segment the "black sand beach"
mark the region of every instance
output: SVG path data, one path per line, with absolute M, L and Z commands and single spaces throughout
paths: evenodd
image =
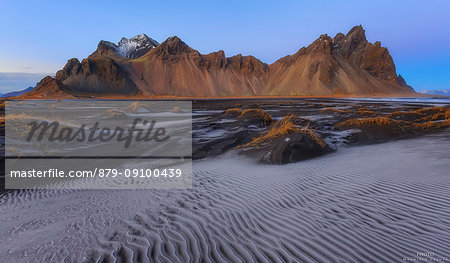
M 445 103 L 441 104 L 421 102 L 375 101 L 344 99 L 306 99 L 302 100 L 244 100 L 194 101 L 193 122 L 194 155 L 193 188 L 185 190 L 15 190 L 0 194 L 0 257 L 7 262 L 73 262 L 176 262 L 197 261 L 260 262 L 287 261 L 316 262 L 399 262 L 418 257 L 418 253 L 433 252 L 432 258 L 450 261 L 448 241 L 450 237 L 450 187 L 449 128 L 429 125 L 423 129 L 408 129 L 411 125 L 429 122 L 415 120 L 429 116 L 434 116 L 441 111 L 429 113 L 420 109 L 448 107 Z M 286 143 L 283 153 L 311 142 L 300 139 L 297 146 L 289 148 L 289 143 L 296 138 L 289 133 L 252 145 L 252 140 L 265 135 L 277 122 L 290 113 L 299 118 L 295 123 L 312 129 L 325 143 L 328 150 L 294 161 L 290 159 L 263 159 L 267 154 L 273 152 L 272 145 Z M 379 116 L 389 118 L 396 126 L 381 127 L 377 122 L 356 127 L 337 124 L 356 118 L 375 118 Z M 258 114 L 245 118 L 238 118 L 247 109 L 260 109 L 269 115 L 272 121 L 264 123 Z M 239 107 L 239 114 L 224 116 L 224 110 Z M 432 122 L 443 123 L 437 116 Z

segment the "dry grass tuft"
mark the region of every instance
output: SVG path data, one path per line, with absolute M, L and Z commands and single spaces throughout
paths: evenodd
M 446 120 L 450 119 L 450 108 L 439 107 L 435 107 L 435 109 L 438 108 L 438 110 L 434 110 L 437 112 L 431 115 L 427 116 L 426 116 L 418 120 L 419 121 L 421 122 L 426 121 L 442 120 Z
M 14 131 L 21 136 L 25 136 L 24 135 L 28 130 L 28 125 L 29 121 L 36 120 L 42 120 L 42 117 L 32 115 L 23 113 L 19 113 L 17 114 L 8 114 L 5 116 L 3 116 L 3 121 L 2 126 L 5 126 L 5 122 L 8 121 L 8 127 L 9 127 Z
M 421 131 L 426 131 L 431 129 L 438 128 L 440 125 L 437 123 L 432 121 L 429 121 L 421 123 L 416 123 L 412 124 L 412 127 L 418 129 L 423 130 Z
M 69 119 L 64 119 L 61 115 L 46 116 L 34 115 L 25 113 L 21 113 L 13 114 L 8 114 L 3 117 L 3 125 L 5 125 L 5 121 L 8 122 L 8 128 L 10 129 L 20 136 L 25 136 L 30 130 L 30 121 L 34 121 L 43 122 L 43 121 L 50 122 L 54 122 L 52 121 L 58 122 L 61 129 L 67 127 L 71 128 L 76 127 L 81 127 L 81 125 L 75 118 Z
M 342 110 L 333 108 L 326 108 L 320 111 L 323 113 L 328 112 L 346 113 L 351 113 L 351 111 Z
M 414 111 L 410 112 L 412 111 L 406 112 L 408 111 L 397 111 L 387 114 L 388 117 L 396 117 L 408 115 L 423 115 L 425 114 Z
M 385 127 L 407 128 L 411 128 L 415 130 L 428 131 L 432 129 L 441 128 L 450 126 L 450 109 L 443 107 L 433 107 L 431 108 L 426 108 L 408 112 L 404 111 L 398 111 L 385 115 L 389 117 L 382 116 L 371 118 L 363 118 L 359 119 L 357 118 L 351 119 L 338 123 L 335 127 L 351 127 L 362 128 Z M 412 117 L 411 122 L 403 120 L 396 120 L 389 118 L 406 117 Z
M 242 112 L 240 108 L 230 108 L 224 111 L 226 112 L 224 113 L 229 114 L 241 114 L 241 112 Z
M 150 105 L 141 101 L 137 101 L 130 103 L 126 109 L 129 111 L 127 112 L 133 112 L 131 113 L 137 112 L 140 108 L 142 109 L 151 110 L 155 110 Z
M 132 103 L 127 107 L 130 111 L 131 109 L 131 112 L 136 112 L 139 107 L 140 107 L 140 103 L 137 101 Z
M 339 123 L 335 126 L 338 127 L 357 127 L 362 128 L 379 127 L 383 127 L 393 125 L 393 124 L 399 122 L 386 117 L 376 117 L 374 118 L 364 118 L 360 119 L 356 118 L 347 120 Z
M 238 147 L 256 147 L 266 142 L 269 142 L 277 138 L 291 134 L 296 133 L 301 133 L 309 135 L 313 139 L 314 139 L 323 149 L 326 145 L 322 138 L 311 128 L 307 124 L 307 126 L 301 128 L 295 125 L 295 121 L 296 117 L 291 114 L 284 117 L 280 120 L 275 122 L 266 134 L 253 138 L 251 142 Z
M 109 118 L 113 118 L 119 116 L 121 115 L 119 114 L 123 114 L 123 113 L 116 109 L 109 109 L 107 112 L 107 113 L 109 117 Z
M 8 114 L 6 117 L 8 121 L 15 121 L 22 122 L 26 122 L 29 120 L 41 119 L 43 117 L 38 116 L 34 116 L 29 114 L 26 114 L 22 112 L 23 113 Z M 5 118 L 5 116 L 2 117 Z
M 425 108 L 419 109 L 413 112 L 425 114 L 432 114 L 442 112 L 444 112 L 448 109 L 444 107 L 432 107 L 430 108 Z
M 174 113 L 181 113 L 182 111 L 180 107 L 178 106 L 174 106 L 171 112 Z
M 263 110 L 261 109 L 246 109 L 240 113 L 239 118 L 248 119 L 256 119 L 261 120 L 264 124 L 271 123 L 273 120 L 271 116 Z
M 422 131 L 428 131 L 434 129 L 441 128 L 450 127 L 450 119 L 447 119 L 443 121 L 432 121 L 432 120 L 425 122 L 420 123 L 416 123 L 412 124 L 412 127 L 418 129 L 419 129 Z
M 324 140 L 318 135 L 316 131 L 309 127 L 311 126 L 308 125 L 306 126 L 301 128 L 300 132 L 308 135 L 317 143 L 323 148 L 325 148 L 326 144 Z
M 446 120 L 442 122 L 442 126 L 445 127 L 450 127 L 450 119 L 446 119 Z
M 4 127 L 5 125 L 5 116 L 6 115 L 2 114 L 0 116 L 0 127 Z
M 281 136 L 292 134 L 292 133 L 301 131 L 300 130 L 300 128 L 295 125 L 292 120 L 296 117 L 292 115 L 289 115 L 284 117 L 279 121 L 275 122 L 273 126 L 271 127 L 267 133 L 261 136 L 253 138 L 252 141 L 242 146 L 245 147 L 255 147 L 260 145 L 265 142 L 270 141 Z
M 358 115 L 367 116 L 378 115 L 378 113 L 373 111 L 367 110 L 358 110 L 357 113 Z

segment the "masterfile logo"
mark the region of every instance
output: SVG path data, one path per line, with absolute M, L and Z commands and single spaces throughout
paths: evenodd
M 8 101 L 6 107 L 6 142 L 5 146 L 6 170 L 6 188 L 12 189 L 23 188 L 42 188 L 110 189 L 191 188 L 192 157 L 192 106 L 190 101 L 18 101 Z
M 141 142 L 148 142 L 152 140 L 156 142 L 163 142 L 169 139 L 170 135 L 166 135 L 166 129 L 163 127 L 155 128 L 157 121 L 153 120 L 150 121 L 135 117 L 130 128 L 126 129 L 119 127 L 112 128 L 106 127 L 101 128 L 100 122 L 97 122 L 90 128 L 83 124 L 78 128 L 66 127 L 60 128 L 60 123 L 57 121 L 50 122 L 46 121 L 32 121 L 27 125 L 31 126 L 30 131 L 25 141 L 32 141 L 34 136 L 36 136 L 36 141 L 40 142 L 44 139 L 51 141 L 70 142 L 74 141 L 81 142 L 107 142 L 111 141 L 124 142 L 124 147 L 128 148 L 133 140 L 138 143 Z M 141 128 L 137 128 L 138 123 L 146 128 L 145 129 Z

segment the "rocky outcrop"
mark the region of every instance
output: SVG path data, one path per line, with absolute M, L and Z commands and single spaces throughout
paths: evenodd
M 346 35 L 339 33 L 333 38 L 326 35 L 322 35 L 308 47 L 300 49 L 296 54 L 280 59 L 270 66 L 271 76 L 265 92 L 272 95 L 282 94 L 287 95 L 397 95 L 413 93 L 412 88 L 408 86 L 401 76 L 397 75 L 393 60 L 386 48 L 382 47 L 380 42 L 372 43 L 367 41 L 364 29 L 360 26 L 355 26 Z
M 74 98 L 71 94 L 67 89 L 61 82 L 50 76 L 46 76 L 48 77 L 43 78 L 35 88 L 20 97 L 26 97 L 47 98 Z
M 81 63 L 75 58 L 69 60 L 65 67 L 61 70 L 57 72 L 55 79 L 57 81 L 67 88 L 65 90 L 76 94 L 116 94 L 133 95 L 137 93 L 138 91 L 133 81 L 129 78 L 129 74 L 112 58 L 105 56 L 99 56 L 101 57 L 96 57 L 84 59 Z
M 294 54 L 282 58 L 269 66 L 254 57 L 238 55 L 227 58 L 222 50 L 205 55 L 190 47 L 178 37 L 171 37 L 159 44 L 145 35 L 140 35 L 130 39 L 123 38 L 117 45 L 106 41 L 101 41 L 96 51 L 80 63 L 77 59 L 70 59 L 65 67 L 57 73 L 55 80 L 64 87 L 66 93 L 96 95 L 108 94 L 131 95 L 139 94 L 144 97 L 159 96 L 198 97 L 261 96 L 346 95 L 407 95 L 415 92 L 396 71 L 394 62 L 387 48 L 381 46 L 380 42 L 371 43 L 367 41 L 364 29 L 360 26 L 355 26 L 345 35 L 341 33 L 332 38 L 327 35 L 322 35 L 310 45 L 302 48 Z
M 334 151 L 326 145 L 324 146 L 321 145 L 309 135 L 302 133 L 295 133 L 288 136 L 284 136 L 273 141 L 271 143 L 268 147 L 264 147 L 259 150 L 262 157 L 261 161 L 266 163 L 273 164 L 283 164 L 301 161 L 326 154 Z
M 334 42 L 337 46 L 338 52 L 344 56 L 350 63 L 354 63 L 364 69 L 371 75 L 380 79 L 389 81 L 396 80 L 400 76 L 397 76 L 395 65 L 391 56 L 387 48 L 381 46 L 381 42 L 378 41 L 373 44 L 367 41 L 364 30 L 361 25 L 351 29 L 346 36 L 339 34 L 334 37 Z M 404 81 L 400 81 L 405 87 L 407 86 Z
M 116 50 L 117 48 L 117 46 L 111 42 L 105 41 L 101 40 L 103 41 L 100 41 L 97 47 L 97 50 L 92 53 L 89 57 L 90 58 L 99 57 L 104 56 L 120 58 Z

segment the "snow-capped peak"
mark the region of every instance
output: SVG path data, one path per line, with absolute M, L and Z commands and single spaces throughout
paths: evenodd
M 129 39 L 125 38 L 121 39 L 116 47 L 116 52 L 121 56 L 133 59 L 141 56 L 148 52 L 151 49 L 159 45 L 158 42 L 150 38 L 144 34 L 140 34 Z
M 437 95 L 450 96 L 450 89 L 441 89 L 437 90 L 425 90 L 419 91 L 419 93 L 431 95 Z

